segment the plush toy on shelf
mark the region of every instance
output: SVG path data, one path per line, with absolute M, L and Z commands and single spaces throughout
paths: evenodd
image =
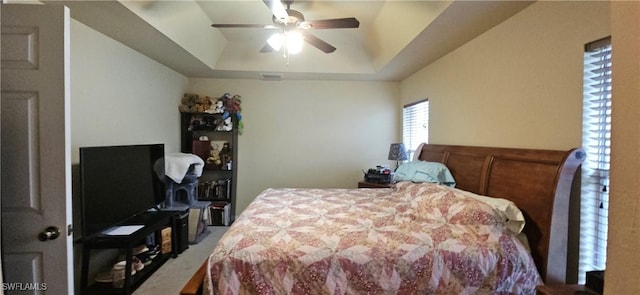
M 220 150 L 217 148 L 219 148 L 217 144 L 213 144 L 210 154 L 210 156 L 211 157 L 207 158 L 207 164 L 212 165 L 220 166 L 222 163 L 220 156 Z
M 222 100 L 218 100 L 213 104 L 211 105 L 209 110 L 205 111 L 208 113 L 215 113 L 219 114 L 220 113 L 224 113 L 224 103 Z
M 225 142 L 219 154 L 219 155 L 221 159 L 222 166 L 221 164 L 221 169 L 226 170 L 231 170 L 232 168 L 232 152 L 230 146 L 228 142 Z
M 179 107 L 180 112 L 187 113 L 197 113 L 220 114 L 222 120 L 216 123 L 213 130 L 222 131 L 232 131 L 235 124 L 239 135 L 241 135 L 243 131 L 243 123 L 241 111 L 241 96 L 228 93 L 226 93 L 216 100 L 208 96 L 200 96 L 196 94 L 185 93 L 181 100 L 181 104 Z
M 227 118 L 223 119 L 221 123 L 217 126 L 216 130 L 219 131 L 231 131 L 233 127 L 231 120 L 231 117 L 225 117 Z
M 185 93 L 181 100 L 181 104 L 178 109 L 182 112 L 205 112 L 211 109 L 213 102 L 211 98 L 207 96 L 202 97 L 196 94 Z
M 224 103 L 224 111 L 221 118 L 226 119 L 233 116 L 236 118 L 232 119 L 237 122 L 238 132 L 241 135 L 243 130 L 243 125 L 241 111 L 241 95 L 233 95 L 226 93 L 220 98 Z M 229 131 L 233 128 L 230 128 L 226 131 Z

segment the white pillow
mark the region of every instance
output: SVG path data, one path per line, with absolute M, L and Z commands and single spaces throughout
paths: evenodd
M 494 208 L 497 211 L 504 215 L 507 220 L 507 228 L 515 234 L 521 233 L 525 225 L 525 220 L 523 214 L 516 204 L 509 200 L 484 196 L 466 192 L 468 193 L 466 195 L 488 204 Z

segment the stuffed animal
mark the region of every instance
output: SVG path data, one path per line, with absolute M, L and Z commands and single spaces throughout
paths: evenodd
M 206 96 L 202 97 L 196 94 L 185 93 L 181 100 L 181 104 L 178 109 L 182 112 L 206 112 L 212 108 L 213 101 L 210 97 Z
M 211 114 L 224 112 L 223 105 L 222 101 L 219 100 L 214 103 L 211 103 L 208 108 L 205 112 Z
M 211 99 L 207 96 L 203 96 L 205 97 L 198 97 L 197 99 L 196 108 L 196 112 L 204 112 L 209 109 L 212 103 Z
M 185 93 L 182 98 L 181 100 L 181 104 L 178 109 L 182 112 L 196 112 L 197 108 L 196 103 L 197 105 L 198 96 L 197 94 L 193 94 Z
M 225 111 L 229 112 L 230 113 L 237 113 L 241 112 L 241 96 L 237 95 L 233 95 L 233 96 L 226 94 L 225 97 L 224 101 L 224 105 Z
M 221 168 L 224 170 L 231 170 L 232 160 L 232 152 L 230 148 L 229 142 L 225 142 L 219 154 L 220 158 L 221 158 L 222 166 Z
M 223 113 L 225 111 L 224 106 L 224 102 L 221 100 L 217 100 L 215 105 L 215 109 L 214 112 L 217 113 Z
M 214 165 L 220 165 L 223 163 L 222 162 L 219 155 L 220 151 L 218 148 L 219 148 L 217 144 L 214 144 L 212 148 L 210 153 L 210 157 L 207 158 L 207 164 Z
M 231 117 L 227 117 L 222 120 L 221 124 L 218 124 L 216 130 L 219 131 L 231 131 L 233 126 L 232 127 Z

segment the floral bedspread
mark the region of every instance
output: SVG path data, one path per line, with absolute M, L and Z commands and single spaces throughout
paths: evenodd
M 535 294 L 535 288 L 541 281 L 532 258 L 525 248 L 505 226 L 504 219 L 488 205 L 472 198 L 465 197 L 460 190 L 434 184 L 401 182 L 388 189 L 267 189 L 251 203 L 224 235 L 209 258 L 209 271 L 204 279 L 205 293 L 212 294 Z

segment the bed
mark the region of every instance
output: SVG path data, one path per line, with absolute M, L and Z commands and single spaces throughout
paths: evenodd
M 444 164 L 455 180 L 455 188 L 441 184 L 400 182 L 388 189 L 266 189 L 252 202 L 223 236 L 210 256 L 183 289 L 181 294 L 309 294 L 342 294 L 451 293 L 520 294 L 535 293 L 535 286 L 543 283 L 563 283 L 566 275 L 568 219 L 569 203 L 575 173 L 586 156 L 581 149 L 563 151 L 442 145 L 427 144 L 420 147 L 417 160 Z M 484 196 L 514 204 L 525 221 L 521 231 L 526 237 L 524 244 L 514 229 L 508 226 L 504 213 L 478 199 Z

